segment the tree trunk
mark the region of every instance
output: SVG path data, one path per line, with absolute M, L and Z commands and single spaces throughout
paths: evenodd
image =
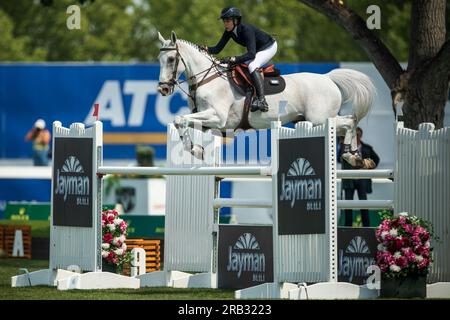
M 428 71 L 426 67 L 423 66 L 412 74 L 407 87 L 404 91 L 404 101 L 403 110 L 404 114 L 403 119 L 406 128 L 417 129 L 419 124 L 423 122 L 430 122 L 434 123 L 436 128 L 443 128 L 444 110 L 448 95 L 448 76 L 441 76 L 440 78 Z
M 445 42 L 446 30 L 445 20 L 446 6 L 446 0 L 414 0 L 411 9 L 411 26 L 410 30 L 411 34 L 411 38 L 409 54 L 408 70 L 414 70 L 419 66 L 433 59 L 437 54 Z
M 446 0 L 414 0 L 412 5 L 411 22 L 411 38 L 407 76 L 408 80 L 399 86 L 398 90 L 402 94 L 404 102 L 403 108 L 405 127 L 416 129 L 421 122 L 432 122 L 439 128 L 443 127 L 444 111 L 448 93 L 448 83 L 449 77 L 448 73 L 447 62 L 442 61 L 437 69 L 434 62 L 445 42 L 446 29 L 445 22 Z

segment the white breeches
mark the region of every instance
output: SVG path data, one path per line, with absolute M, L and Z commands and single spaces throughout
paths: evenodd
M 258 68 L 262 66 L 268 62 L 274 57 L 277 51 L 277 42 L 275 41 L 271 46 L 266 49 L 262 51 L 257 52 L 254 59 L 252 60 L 247 61 L 248 66 L 250 73 L 251 73 Z

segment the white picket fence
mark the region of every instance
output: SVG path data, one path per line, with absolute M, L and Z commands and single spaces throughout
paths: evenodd
M 396 128 L 396 159 L 394 193 L 396 213 L 405 211 L 429 221 L 433 224 L 436 235 L 440 238 L 440 241 L 432 241 L 434 260 L 428 279 L 431 282 L 450 281 L 450 127 L 434 130 L 434 125 L 430 123 L 421 124 L 418 130 L 412 130 L 404 127 L 401 121 Z

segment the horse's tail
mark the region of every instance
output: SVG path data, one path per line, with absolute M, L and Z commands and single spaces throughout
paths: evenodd
M 326 74 L 340 89 L 342 96 L 343 104 L 350 101 L 352 104 L 353 114 L 356 118 L 356 123 L 358 123 L 369 111 L 372 105 L 376 92 L 376 90 L 372 82 L 368 76 L 358 71 L 350 69 L 335 69 Z

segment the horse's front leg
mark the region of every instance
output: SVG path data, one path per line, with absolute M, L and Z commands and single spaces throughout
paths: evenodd
M 187 126 L 194 127 L 194 128 L 201 127 L 220 129 L 222 129 L 224 122 L 215 110 L 211 108 L 207 109 L 207 110 L 182 116 L 178 116 L 174 119 L 176 124 L 178 119 L 178 121 L 187 123 Z
M 193 144 L 189 134 L 189 129 L 188 122 L 184 117 L 178 116 L 175 117 L 174 125 L 178 132 L 180 139 L 183 144 L 184 149 L 189 152 L 191 152 Z
M 191 137 L 190 139 L 188 128 L 192 127 L 195 129 L 203 130 L 203 128 L 221 128 L 222 121 L 214 109 L 207 109 L 207 110 L 195 113 L 182 116 L 176 116 L 174 123 L 179 133 L 185 149 L 187 151 L 194 155 L 197 158 L 203 160 L 204 153 L 204 149 L 201 145 L 193 143 Z

